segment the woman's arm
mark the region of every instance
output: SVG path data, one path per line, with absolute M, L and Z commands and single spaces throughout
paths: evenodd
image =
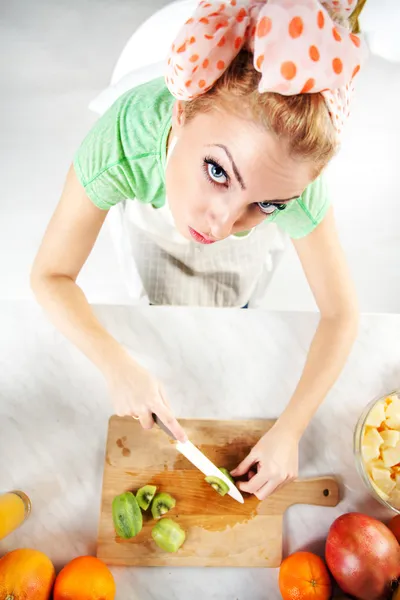
M 185 440 L 185 434 L 173 415 L 162 391 L 158 383 L 130 357 L 124 349 L 99 323 L 76 280 L 91 251 L 108 212 L 99 209 L 89 200 L 71 165 L 59 204 L 51 220 L 33 265 L 31 276 L 31 285 L 37 299 L 47 312 L 55 326 L 81 350 L 103 373 L 109 385 L 115 404 L 117 414 L 138 415 L 144 428 L 149 428 L 153 425 L 152 412 L 155 412 L 180 439 Z
M 281 485 L 297 476 L 298 462 L 298 443 L 312 417 L 341 372 L 357 335 L 358 325 L 358 310 L 355 291 L 349 273 L 334 221 L 333 211 L 331 208 L 322 223 L 308 236 L 294 243 L 308 281 L 312 290 L 321 314 L 320 321 L 309 351 L 303 373 L 296 389 L 288 405 L 272 429 L 264 435 L 241 464 L 231 474 L 238 476 L 243 475 L 257 462 L 257 475 L 250 471 L 251 481 L 240 484 L 241 490 L 256 494 L 262 500 Z
M 48 226 L 34 263 L 31 274 L 31 285 L 37 299 L 47 312 L 55 326 L 79 348 L 103 372 L 107 372 L 123 351 L 116 341 L 108 334 L 96 319 L 82 291 L 75 282 L 92 249 L 108 213 L 99 209 L 90 201 L 76 176 L 73 166 L 70 167 L 60 201 Z
M 280 419 L 280 427 L 289 429 L 300 438 L 318 407 L 338 377 L 344 366 L 356 337 L 358 329 L 358 306 L 355 291 L 336 229 L 332 207 L 322 223 L 307 237 L 293 242 L 319 309 L 321 318 L 310 348 L 302 376 L 291 400 Z

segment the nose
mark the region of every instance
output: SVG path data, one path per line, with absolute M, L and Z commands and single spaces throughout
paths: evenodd
M 228 203 L 225 199 L 214 199 L 206 214 L 206 218 L 211 236 L 217 239 L 223 239 L 231 235 L 232 230 L 235 223 L 239 217 L 239 212 L 238 207 L 235 207 L 232 202 Z

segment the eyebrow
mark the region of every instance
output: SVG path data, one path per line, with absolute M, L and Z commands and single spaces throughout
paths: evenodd
M 246 186 L 242 177 L 229 150 L 225 145 L 221 144 L 211 144 L 208 146 L 215 146 L 220 148 L 224 150 L 231 164 L 233 172 L 239 184 L 244 191 L 246 188 Z
M 246 186 L 242 177 L 231 154 L 229 150 L 225 145 L 221 144 L 210 144 L 207 146 L 215 146 L 220 148 L 224 150 L 230 162 L 235 176 L 239 184 L 244 191 Z M 284 204 L 296 199 L 302 195 L 300 194 L 287 199 L 279 200 L 276 199 L 272 200 L 266 200 L 263 202 L 274 204 Z

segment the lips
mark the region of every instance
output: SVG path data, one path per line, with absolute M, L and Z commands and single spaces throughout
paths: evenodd
M 192 238 L 197 242 L 205 245 L 209 245 L 215 243 L 216 240 L 213 239 L 205 235 L 200 233 L 193 229 L 193 228 L 189 227 L 189 232 Z

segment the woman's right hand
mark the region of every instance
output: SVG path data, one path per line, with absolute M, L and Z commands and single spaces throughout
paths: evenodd
M 187 437 L 183 429 L 174 416 L 161 386 L 148 371 L 135 362 L 130 356 L 117 364 L 107 378 L 108 384 L 116 414 L 120 416 L 128 416 L 137 417 L 144 429 L 151 429 L 155 423 L 151 413 L 155 413 L 181 443 L 187 441 Z

